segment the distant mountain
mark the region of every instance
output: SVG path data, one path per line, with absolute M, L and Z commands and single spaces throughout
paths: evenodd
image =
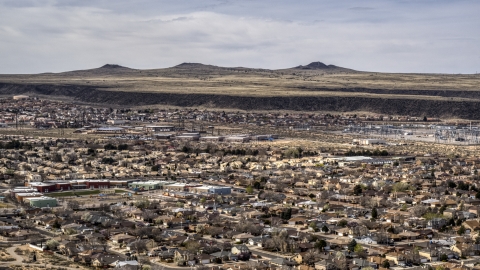
M 97 68 L 82 70 L 77 70 L 58 73 L 61 75 L 86 76 L 95 75 L 108 75 L 123 74 L 127 73 L 138 72 L 139 70 L 126 67 L 116 64 L 106 64 L 102 66 L 98 68 Z
M 272 70 L 242 67 L 221 67 L 196 63 L 183 63 L 169 68 L 147 69 L 134 69 L 116 64 L 107 64 L 97 68 L 59 73 L 37 74 L 0 75 L 0 96 L 24 94 L 34 96 L 69 99 L 86 103 L 125 106 L 168 105 L 183 107 L 222 108 L 250 110 L 291 110 L 315 112 L 370 112 L 389 115 L 407 115 L 421 117 L 447 117 L 469 119 L 480 119 L 480 75 L 415 74 L 417 75 L 357 71 L 319 62 L 312 63 L 291 68 Z
M 114 64 L 105 64 L 105 65 L 99 68 L 100 69 L 131 69 L 120 65 Z
M 301 65 L 293 68 L 295 69 L 314 70 L 320 70 L 339 69 L 345 69 L 334 65 L 327 65 L 321 62 L 317 61 L 318 62 L 313 62 L 305 66 Z
M 82 70 L 77 70 L 58 73 L 58 74 L 67 75 L 85 76 L 92 75 L 102 75 L 127 74 L 147 72 L 188 72 L 206 72 L 205 75 L 209 72 L 222 72 L 243 71 L 247 70 L 251 72 L 269 72 L 283 71 L 286 69 L 272 70 L 255 68 L 239 67 L 223 67 L 199 63 L 193 63 L 185 62 L 169 68 L 147 69 L 143 70 L 130 68 L 116 64 L 106 64 L 98 68 Z M 313 62 L 307 65 L 300 65 L 289 69 L 292 70 L 305 70 L 334 71 L 355 71 L 353 70 L 344 68 L 333 65 L 327 65 L 321 62 Z
M 174 68 L 207 68 L 218 68 L 218 66 L 202 64 L 203 63 L 191 63 L 186 62 L 182 63 L 171 68 Z

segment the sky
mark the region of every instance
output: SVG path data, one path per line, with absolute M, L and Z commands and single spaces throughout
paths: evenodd
M 349 0 L 290 0 L 114 0 L 0 0 L 0 74 L 20 74 L 64 71 L 95 68 L 108 63 L 141 69 L 166 68 L 185 62 L 191 62 L 230 67 L 242 67 L 277 69 L 288 68 L 317 61 L 363 71 L 415 73 L 480 73 L 480 0 Z

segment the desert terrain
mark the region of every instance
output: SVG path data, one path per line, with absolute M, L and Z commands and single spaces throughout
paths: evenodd
M 146 70 L 133 69 L 115 65 L 106 65 L 100 68 L 60 73 L 48 73 L 28 75 L 0 75 L 0 95 L 24 94 L 64 98 L 80 102 L 126 106 L 163 105 L 250 110 L 338 111 L 345 112 L 363 111 L 386 114 L 471 119 L 480 119 L 480 75 L 436 74 L 397 74 L 357 71 L 316 62 L 288 69 L 274 70 L 242 68 L 228 68 L 192 63 L 185 63 L 170 68 Z

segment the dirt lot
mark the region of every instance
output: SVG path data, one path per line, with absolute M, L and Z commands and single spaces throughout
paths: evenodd
M 5 248 L 3 252 L 9 254 L 9 258 L 8 262 L 3 263 L 14 269 L 20 270 L 21 269 L 56 269 L 60 270 L 64 269 L 68 270 L 75 269 L 89 269 L 82 266 L 55 256 L 47 252 L 42 252 L 31 248 L 27 245 L 23 245 L 19 246 L 14 246 L 9 248 Z M 34 256 L 36 257 L 36 261 L 33 261 Z

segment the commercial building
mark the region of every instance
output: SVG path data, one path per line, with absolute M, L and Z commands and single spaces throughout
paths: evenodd
M 241 143 L 245 142 L 249 142 L 251 139 L 251 137 L 249 136 L 230 136 L 232 137 L 227 137 L 226 136 L 225 141 L 230 142 L 241 142 Z
M 15 187 L 14 189 L 10 190 L 11 197 L 12 196 L 14 196 L 19 193 L 30 193 L 39 191 L 35 188 L 27 187 Z
M 71 190 L 71 184 L 69 182 L 59 181 L 53 181 L 48 183 L 54 183 L 57 191 L 66 191 Z
M 110 188 L 110 181 L 108 180 L 89 180 L 85 182 L 87 190 L 88 189 L 106 189 Z
M 57 191 L 56 185 L 55 183 L 41 182 L 32 182 L 28 183 L 28 185 L 33 188 L 37 189 L 38 192 L 44 193 L 53 192 Z
M 204 136 L 206 137 L 202 137 L 201 136 L 200 141 L 211 142 L 220 142 L 224 140 L 224 137 L 222 136 Z
M 126 123 L 126 121 L 121 119 L 111 119 L 107 120 L 107 123 L 113 125 L 122 125 Z
M 57 205 L 57 200 L 54 198 L 44 196 L 40 197 L 27 198 L 24 200 L 30 204 L 30 206 L 39 208 L 46 207 L 56 207 Z
M 170 191 L 187 191 L 187 189 L 186 184 L 182 183 L 175 183 L 173 184 L 165 185 L 164 188 L 165 190 Z
M 191 189 L 189 190 L 191 193 L 202 194 L 208 194 L 209 192 L 209 186 L 200 186 L 196 187 L 189 188 Z
M 198 194 L 208 194 L 223 195 L 227 195 L 231 194 L 231 187 L 213 186 L 197 186 L 195 187 L 191 187 L 189 190 L 190 192 Z
M 160 132 L 170 132 L 175 130 L 175 127 L 173 126 L 160 126 L 150 125 L 145 127 L 147 131 Z
M 124 188 L 128 187 L 128 184 L 132 182 L 134 182 L 134 180 L 109 180 L 111 189 L 112 188 L 114 187 L 119 188 Z
M 23 202 L 25 199 L 37 197 L 42 197 L 43 195 L 42 193 L 36 192 L 29 192 L 25 193 L 17 193 L 15 194 L 15 198 L 18 200 L 16 201 Z
M 221 195 L 227 195 L 231 194 L 231 187 L 212 186 L 210 186 L 208 190 L 210 194 Z
M 132 189 L 147 190 L 164 189 L 162 188 L 166 185 L 174 184 L 176 182 L 160 181 L 140 181 L 136 182 L 132 182 L 128 184 L 128 187 Z

